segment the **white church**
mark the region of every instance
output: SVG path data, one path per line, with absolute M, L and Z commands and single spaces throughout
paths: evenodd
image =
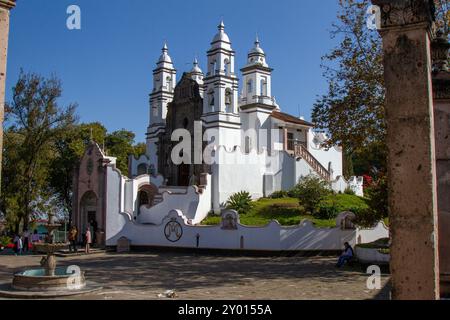
M 343 177 L 343 155 L 340 147 L 324 148 L 325 135 L 314 131 L 313 125 L 303 119 L 284 113 L 272 93 L 271 69 L 258 39 L 248 54 L 247 64 L 240 69 L 241 84 L 235 64 L 235 53 L 222 21 L 207 53 L 207 65 L 204 73 L 195 58 L 192 70 L 178 77 L 166 43 L 153 73 L 153 89 L 150 95 L 150 116 L 147 134 L 147 153 L 138 159 L 130 156 L 129 167 L 129 177 L 125 177 L 115 166 L 115 159 L 108 156 L 93 142 L 82 160 L 75 181 L 74 204 L 74 221 L 82 231 L 92 219 L 96 220 L 98 227 L 106 231 L 106 242 L 113 241 L 130 220 L 134 225 L 149 226 L 162 225 L 169 213 L 175 210 L 186 225 L 197 226 L 212 212 L 220 214 L 230 195 L 240 191 L 248 191 L 254 199 L 270 196 L 274 191 L 291 190 L 302 176 L 315 174 L 327 181 L 337 193 L 351 187 L 357 195 L 363 195 L 362 178 L 354 177 L 347 181 Z M 188 132 L 192 137 L 191 141 L 181 140 L 179 132 Z M 174 153 L 189 161 L 175 164 L 173 160 Z M 178 149 L 181 141 L 190 148 Z

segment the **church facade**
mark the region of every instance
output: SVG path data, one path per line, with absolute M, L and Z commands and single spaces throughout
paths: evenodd
M 292 189 L 302 176 L 314 174 L 329 182 L 334 191 L 342 192 L 347 188 L 353 189 L 357 195 L 362 195 L 362 178 L 353 177 L 348 181 L 342 177 L 342 151 L 338 146 L 326 149 L 321 146 L 326 139 L 324 134 L 315 132 L 312 123 L 283 112 L 272 93 L 272 70 L 258 38 L 248 54 L 246 65 L 241 68 L 241 84 L 235 64 L 235 53 L 222 21 L 207 53 L 207 65 L 204 73 L 196 58 L 191 71 L 184 72 L 179 80 L 166 43 L 153 73 L 153 89 L 150 95 L 150 115 L 147 133 L 147 153 L 138 159 L 131 156 L 129 160 L 129 177 L 123 176 L 116 168 L 114 159 L 105 156 L 94 142 L 83 158 L 82 164 L 95 162 L 94 171 L 102 175 L 100 186 L 94 183 L 96 190 L 85 189 L 91 184 L 89 177 L 75 180 L 75 184 L 84 186 L 77 189 L 74 211 L 75 221 L 80 221 L 79 228 L 84 229 L 87 220 L 97 216 L 100 223 L 99 228 L 106 231 L 106 242 L 122 228 L 124 214 L 137 224 L 148 225 L 160 225 L 171 211 L 178 210 L 188 224 L 197 225 L 212 211 L 219 214 L 230 195 L 240 191 L 248 191 L 254 199 L 269 196 L 276 191 Z M 92 206 L 96 203 L 103 203 L 98 211 Z M 88 158 L 98 155 L 93 161 Z

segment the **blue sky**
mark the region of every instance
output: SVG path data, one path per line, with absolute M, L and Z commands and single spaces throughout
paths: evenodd
M 148 96 L 152 86 L 152 71 L 160 54 L 163 43 L 167 38 L 170 54 L 178 71 L 178 80 L 183 72 L 190 70 L 194 56 L 198 56 L 201 67 L 205 69 L 206 53 L 222 16 L 236 54 L 236 66 L 239 70 L 245 63 L 247 54 L 253 44 L 257 32 L 269 63 L 274 69 L 272 91 L 283 111 L 297 115 L 300 105 L 302 114 L 309 120 L 312 106 L 317 96 L 327 90 L 320 66 L 322 56 L 333 47 L 334 41 L 329 38 L 329 31 L 337 13 L 337 0 L 306 1 L 302 0 L 239 0 L 218 1 L 206 0 L 70 0 L 18 0 L 17 7 L 12 11 L 7 81 L 7 101 L 11 96 L 11 91 L 21 68 L 47 76 L 54 73 L 62 80 L 64 92 L 61 104 L 78 103 L 78 113 L 82 122 L 100 121 L 111 131 L 123 128 L 136 132 L 136 141 L 144 142 L 149 117 Z M 82 29 L 69 31 L 66 27 L 66 9 L 71 3 L 81 7 Z

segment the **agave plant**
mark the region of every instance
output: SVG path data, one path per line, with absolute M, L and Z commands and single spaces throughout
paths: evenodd
M 245 191 L 242 191 L 231 195 L 226 204 L 227 209 L 236 210 L 239 214 L 243 214 L 247 213 L 253 208 L 253 204 L 252 199 L 250 193 Z

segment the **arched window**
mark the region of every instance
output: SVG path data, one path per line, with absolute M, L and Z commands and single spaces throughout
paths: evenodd
M 260 80 L 260 91 L 262 96 L 266 96 L 267 94 L 267 82 L 265 78 L 264 78 Z
M 253 84 L 251 79 L 250 78 L 247 82 L 247 93 L 252 93 L 253 89 L 253 87 L 252 89 Z
M 246 136 L 245 139 L 245 153 L 248 154 L 250 153 L 251 147 L 251 140 L 249 136 Z
M 228 58 L 227 57 L 224 61 L 224 72 L 228 77 L 230 74 L 230 62 Z
M 212 88 L 208 93 L 209 104 L 210 106 L 214 106 L 215 103 L 214 98 L 214 91 Z
M 172 90 L 172 81 L 171 77 L 167 77 L 166 80 L 166 87 L 169 92 L 173 91 Z
M 154 117 L 157 117 L 158 115 L 158 109 L 156 104 L 153 104 L 152 107 L 152 113 Z
M 137 176 L 139 176 L 144 175 L 148 173 L 148 168 L 146 164 L 142 163 L 143 164 L 139 164 L 137 168 Z
M 230 89 L 226 89 L 225 96 L 225 105 L 227 106 L 231 106 L 232 102 L 232 94 Z
M 210 65 L 211 71 L 210 73 L 213 75 L 217 74 L 218 70 L 216 69 L 218 69 L 217 65 L 217 61 L 215 60 L 213 61 L 212 61 Z

